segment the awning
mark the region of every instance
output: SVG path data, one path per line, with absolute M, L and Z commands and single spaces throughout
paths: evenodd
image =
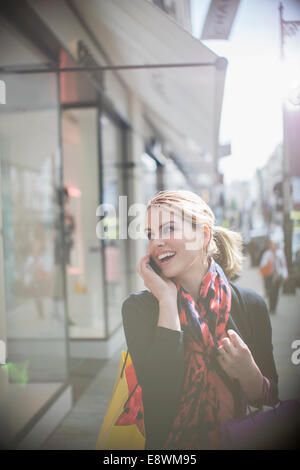
M 218 56 L 181 27 L 159 8 L 146 0 L 91 0 L 87 3 L 80 0 L 72 0 L 73 4 L 107 53 L 113 64 L 123 65 L 132 64 L 165 64 L 202 62 L 214 64 L 206 67 L 143 69 L 118 72 L 127 84 L 140 98 L 148 109 L 148 114 L 155 116 L 170 129 L 170 133 L 182 142 L 186 142 L 186 153 L 198 155 L 190 170 L 196 165 L 199 173 L 199 156 L 201 152 L 207 152 L 215 159 L 218 151 L 218 137 L 226 67 L 215 66 L 216 61 L 222 65 L 222 61 L 218 61 Z M 198 151 L 189 149 L 188 143 L 194 142 L 199 146 Z
M 105 56 L 110 59 L 98 64 L 102 66 L 114 66 L 201 63 L 207 65 L 196 67 L 179 67 L 118 70 L 118 74 L 128 88 L 132 90 L 144 104 L 144 113 L 156 126 L 171 146 L 170 151 L 178 154 L 187 172 L 194 176 L 196 184 L 197 174 L 204 173 L 214 175 L 219 148 L 218 143 L 219 129 L 227 60 L 219 57 L 175 22 L 169 15 L 147 0 L 90 0 L 86 2 L 80 0 L 52 1 L 28 0 L 30 4 L 63 43 L 70 49 L 81 39 L 93 46 L 97 42 L 97 53 L 101 48 L 101 57 Z M 104 82 L 109 88 L 112 71 L 105 70 Z

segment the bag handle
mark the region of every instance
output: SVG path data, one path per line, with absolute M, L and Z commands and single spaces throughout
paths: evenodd
M 123 376 L 123 375 L 125 368 L 127 360 L 129 353 L 128 349 L 127 351 L 124 363 L 123 364 L 122 370 L 121 371 L 120 378 L 124 377 Z
M 138 382 L 137 382 L 134 388 L 130 394 L 123 407 L 125 412 L 129 411 L 128 407 L 127 409 L 126 407 L 127 403 L 128 403 L 132 396 L 139 384 Z M 120 376 L 121 379 L 123 376 L 126 364 L 129 353 L 128 349 L 127 351 L 126 356 L 123 364 Z

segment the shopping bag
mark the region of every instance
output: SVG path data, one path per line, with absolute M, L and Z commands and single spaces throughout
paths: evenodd
M 279 449 L 283 450 L 298 449 L 300 425 L 300 402 L 297 400 L 287 400 L 285 401 L 279 401 L 277 405 L 271 406 L 266 406 L 261 410 L 254 411 L 241 418 L 221 424 L 221 432 L 222 450 L 274 450 Z
M 267 277 L 271 275 L 272 271 L 272 264 L 270 260 L 266 265 L 260 267 L 259 270 L 261 275 L 265 277 Z
M 119 365 L 118 374 L 115 381 L 111 397 L 101 428 L 96 445 L 96 450 L 143 450 L 145 445 L 144 412 L 142 398 L 142 389 L 138 384 L 133 364 L 129 352 L 122 351 Z

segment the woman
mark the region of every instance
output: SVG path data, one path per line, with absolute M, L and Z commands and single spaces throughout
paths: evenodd
M 264 281 L 267 298 L 268 298 L 270 314 L 275 314 L 278 302 L 279 293 L 282 283 L 288 278 L 288 274 L 285 256 L 283 252 L 275 241 L 269 240 L 267 242 L 267 248 L 264 252 L 261 259 L 260 266 L 261 271 L 268 266 L 270 266 L 270 273 L 264 277 Z
M 146 227 L 149 240 L 148 254 L 140 259 L 137 269 L 147 289 L 130 295 L 123 301 L 122 312 L 124 328 L 128 348 L 142 392 L 146 438 L 145 449 L 218 449 L 220 445 L 220 424 L 245 414 L 246 402 L 256 406 L 277 401 L 277 387 L 278 379 L 272 351 L 271 328 L 267 309 L 264 300 L 254 292 L 230 284 L 229 280 L 240 271 L 242 260 L 242 240 L 239 234 L 215 225 L 214 214 L 206 203 L 195 193 L 182 191 L 161 191 L 150 201 L 147 208 Z M 156 274 L 149 264 L 151 256 L 161 270 L 161 275 Z
M 264 264 L 261 264 L 265 257 L 265 253 L 271 248 L 272 241 L 268 238 L 266 238 L 264 242 L 264 245 L 259 257 L 259 270 L 263 280 L 264 288 L 264 297 L 268 299 L 269 297 L 270 280 L 269 282 L 270 273 L 269 275 L 270 268 L 269 264 L 264 262 Z

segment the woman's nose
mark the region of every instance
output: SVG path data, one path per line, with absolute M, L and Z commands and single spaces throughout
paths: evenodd
M 161 238 L 154 238 L 153 241 L 153 246 L 157 247 L 158 246 L 164 246 L 165 243 L 163 239 Z

